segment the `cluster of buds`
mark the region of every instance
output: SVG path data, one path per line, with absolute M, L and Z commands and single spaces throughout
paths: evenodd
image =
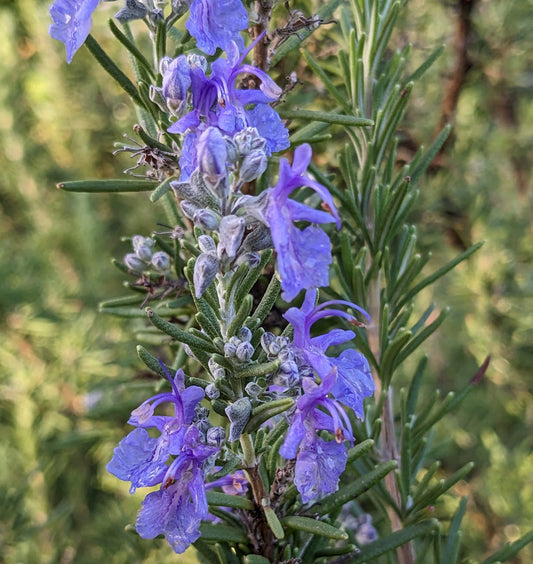
M 133 253 L 129 253 L 125 255 L 124 260 L 125 265 L 131 270 L 140 272 L 149 271 L 153 271 L 159 274 L 167 273 L 170 269 L 171 265 L 171 260 L 169 255 L 163 251 L 155 251 L 156 242 L 152 238 L 139 235 L 134 235 L 132 241 Z

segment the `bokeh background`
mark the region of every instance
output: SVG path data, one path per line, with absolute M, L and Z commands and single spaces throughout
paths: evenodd
M 99 300 L 124 294 L 123 276 L 109 261 L 129 251 L 121 236 L 150 233 L 163 214 L 142 195 L 76 195 L 59 192 L 54 185 L 61 180 L 117 177 L 130 163 L 127 156 L 112 157 L 113 144 L 136 123 L 131 104 L 82 47 L 69 67 L 64 61 L 63 46 L 48 37 L 48 0 L 0 0 L 0 368 L 0 564 L 77 563 L 193 562 L 193 552 L 177 559 L 165 543 L 142 541 L 124 527 L 133 521 L 142 495 L 129 496 L 126 485 L 104 472 L 114 446 L 125 433 L 127 414 L 152 383 L 138 360 L 127 322 L 96 313 Z M 478 240 L 486 241 L 483 248 L 422 298 L 452 308 L 448 320 L 426 348 L 430 369 L 424 385 L 428 395 L 437 387 L 446 392 L 463 386 L 490 353 L 492 360 L 487 374 L 460 409 L 438 426 L 434 455 L 443 458 L 442 477 L 472 459 L 477 464 L 468 481 L 460 482 L 453 493 L 469 497 L 464 529 L 464 556 L 474 560 L 527 532 L 533 523 L 533 276 L 532 263 L 533 33 L 531 5 L 528 0 L 501 2 L 487 0 L 410 1 L 394 39 L 399 47 L 411 42 L 413 71 L 440 43 L 446 45 L 443 55 L 416 86 L 400 136 L 400 156 L 408 161 L 414 147 L 431 142 L 444 120 L 455 121 L 453 136 L 419 185 L 421 193 L 413 220 L 419 227 L 422 249 L 434 253 L 430 264 L 436 268 Z M 104 3 L 95 14 L 93 34 L 115 53 L 106 21 L 121 6 Z M 291 96 L 310 102 L 319 86 L 302 70 L 305 85 Z M 451 496 L 434 510 L 440 518 L 453 512 L 458 500 Z M 533 562 L 533 551 L 528 547 L 515 562 Z M 298 3 L 308 13 L 313 13 L 319 2 Z M 324 150 L 333 158 L 331 143 Z

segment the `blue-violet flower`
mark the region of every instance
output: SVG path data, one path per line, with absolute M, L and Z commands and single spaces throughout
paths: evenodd
M 222 133 L 230 137 L 247 127 L 255 127 L 260 137 L 265 138 L 267 155 L 288 148 L 289 144 L 288 133 L 279 116 L 268 104 L 279 97 L 281 90 L 266 73 L 255 67 L 242 63 L 248 51 L 241 55 L 236 44 L 232 42 L 228 48 L 227 59 L 218 59 L 212 63 L 210 76 L 206 76 L 203 64 L 189 64 L 189 77 L 191 82 L 192 100 L 192 110 L 170 126 L 168 131 L 172 133 L 184 133 L 189 130 L 183 145 L 180 162 L 182 168 L 182 181 L 188 177 L 183 172 L 193 169 L 198 160 L 195 151 L 196 136 L 210 126 L 220 129 Z M 187 82 L 183 60 L 178 63 L 170 63 L 163 78 L 164 91 L 173 97 L 178 90 L 180 99 L 184 98 L 183 87 Z M 259 89 L 238 89 L 235 84 L 237 77 L 242 74 L 250 74 L 258 78 L 261 83 Z M 247 107 L 254 104 L 252 110 Z M 168 98 L 175 103 L 176 99 Z
M 184 387 L 184 373 L 179 369 L 173 379 L 166 373 L 172 387 L 171 391 L 158 394 L 143 403 L 132 412 L 129 423 L 137 427 L 123 439 L 115 449 L 112 459 L 107 466 L 107 470 L 122 480 L 131 481 L 130 493 L 134 492 L 136 488 L 161 484 L 160 490 L 147 494 L 138 516 L 136 530 L 142 538 L 154 538 L 162 533 L 176 553 L 181 553 L 200 536 L 199 523 L 208 516 L 205 488 L 204 462 L 218 451 L 218 447 L 202 444 L 203 435 L 194 422 L 199 401 L 204 397 L 204 391 L 198 386 Z M 162 403 L 171 403 L 174 407 L 174 416 L 154 415 L 155 408 Z M 159 437 L 150 437 L 147 428 L 159 430 Z
M 49 29 L 51 37 L 64 43 L 66 47 L 67 57 L 67 62 L 70 63 L 74 54 L 85 41 L 90 32 L 92 24 L 92 15 L 100 0 L 56 0 L 50 8 L 50 14 L 53 22 Z
M 285 440 L 279 454 L 288 459 L 296 458 L 295 471 L 295 484 L 302 497 L 302 501 L 306 503 L 317 497 L 336 491 L 339 478 L 346 465 L 347 457 L 344 440 L 354 441 L 350 422 L 342 406 L 329 396 L 336 380 L 336 370 L 332 369 L 318 385 L 313 378 L 302 377 L 303 395 L 296 401 L 296 408 Z M 335 441 L 326 441 L 317 434 L 318 430 L 327 430 L 335 435 Z
M 304 144 L 296 148 L 292 165 L 285 159 L 281 159 L 278 184 L 266 191 L 267 204 L 260 218 L 270 229 L 274 246 L 277 253 L 277 264 L 283 291 L 283 298 L 290 303 L 302 289 L 314 288 L 329 285 L 329 266 L 332 260 L 330 241 L 325 232 L 314 224 L 300 230 L 294 223 L 298 221 L 305 221 L 315 224 L 334 222 L 340 227 L 340 220 L 331 195 L 326 188 L 305 174 L 311 160 L 312 152 L 309 144 Z M 329 211 L 316 210 L 302 203 L 289 199 L 290 194 L 298 187 L 310 187 L 322 198 L 324 204 Z
M 336 374 L 336 379 L 330 389 L 336 399 L 352 409 L 360 419 L 364 419 L 364 399 L 372 395 L 374 391 L 374 384 L 369 364 L 363 354 L 352 349 L 345 350 L 337 357 L 326 356 L 326 351 L 330 346 L 339 345 L 353 339 L 356 333 L 349 330 L 334 329 L 323 335 L 312 338 L 310 334 L 311 326 L 319 319 L 330 316 L 339 316 L 351 322 L 356 319 L 350 314 L 338 309 L 330 309 L 331 306 L 343 305 L 354 309 L 360 312 L 369 319 L 368 314 L 357 305 L 347 301 L 335 300 L 325 302 L 315 307 L 317 289 L 307 290 L 302 308 L 290 308 L 284 315 L 294 328 L 294 334 L 292 347 L 299 357 L 300 361 L 312 367 L 321 380 L 329 376 L 333 370 Z
M 240 0 L 193 0 L 190 7 L 190 15 L 186 27 L 192 36 L 196 38 L 198 48 L 209 55 L 213 55 L 218 47 L 226 51 L 233 40 L 242 50 L 245 45 L 239 31 L 246 29 L 248 22 L 248 14 Z

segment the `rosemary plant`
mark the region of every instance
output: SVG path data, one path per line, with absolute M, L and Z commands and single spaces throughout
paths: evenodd
M 427 273 L 428 256 L 418 252 L 416 226 L 409 223 L 420 179 L 448 135 L 448 128 L 404 166 L 396 164 L 397 133 L 414 83 L 439 55 L 439 49 L 416 71 L 407 77 L 409 50 L 391 51 L 391 36 L 405 3 L 397 0 L 329 0 L 315 13 L 297 10 L 290 2 L 225 0 L 128 0 L 109 22 L 111 32 L 131 56 L 132 70 L 124 73 L 89 33 L 93 12 L 101 10 L 98 0 L 55 0 L 50 34 L 65 43 L 69 63 L 82 43 L 136 104 L 135 140 L 117 144 L 116 153 L 127 153 L 135 160 L 123 179 L 61 183 L 61 189 L 76 192 L 146 192 L 165 214 L 165 228 L 130 236 L 131 251 L 114 263 L 127 276 L 130 295 L 102 302 L 101 311 L 143 321 L 138 357 L 163 380 L 128 418 L 133 429 L 116 447 L 107 468 L 116 477 L 131 483 L 131 491 L 149 487 L 133 528 L 144 539 L 162 536 L 177 554 L 194 545 L 201 562 L 227 564 L 342 562 L 457 562 L 461 554 L 461 524 L 467 504 L 463 498 L 447 527 L 431 516 L 431 508 L 472 470 L 470 463 L 445 479 L 439 479 L 439 463 L 429 457 L 434 426 L 460 403 L 486 371 L 487 361 L 464 389 L 421 405 L 418 397 L 427 362 L 405 362 L 443 322 L 447 309 L 415 313 L 418 294 L 480 248 L 478 243 L 439 270 Z M 297 70 L 280 77 L 284 60 L 296 61 L 299 52 L 329 96 L 320 109 L 290 108 L 291 90 L 299 88 Z M 343 136 L 338 166 L 320 167 L 313 162 L 313 146 L 331 137 L 332 128 Z M 335 48 L 337 63 L 325 65 L 308 49 L 317 29 Z M 529 535 L 485 560 L 486 564 L 511 558 L 533 536 Z

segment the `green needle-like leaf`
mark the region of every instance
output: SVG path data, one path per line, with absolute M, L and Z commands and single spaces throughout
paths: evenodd
M 357 555 L 352 559 L 350 564 L 361 564 L 369 562 L 374 559 L 395 549 L 418 537 L 429 534 L 438 528 L 438 521 L 433 518 L 405 528 L 384 537 L 368 545 L 362 547 Z
M 271 507 L 267 506 L 263 508 L 264 510 L 265 516 L 270 527 L 276 538 L 279 540 L 283 539 L 285 535 L 282 525 L 279 519 L 274 510 Z
M 206 523 L 202 523 L 200 526 L 201 539 L 204 541 L 248 544 L 249 541 L 247 536 L 243 531 L 231 526 L 219 524 L 213 525 Z
M 244 497 L 235 495 L 230 495 L 218 492 L 210 491 L 206 492 L 207 501 L 209 505 L 224 507 L 229 507 L 237 509 L 252 510 L 254 509 L 254 505 L 252 501 Z
M 320 111 L 301 110 L 279 110 L 280 117 L 283 119 L 300 119 L 306 121 L 316 121 L 347 126 L 368 127 L 374 125 L 373 120 L 359 117 Z
M 152 308 L 146 308 L 145 311 L 153 325 L 179 342 L 195 347 L 208 352 L 217 352 L 216 347 L 206 339 L 201 339 L 188 332 L 184 331 L 178 327 L 176 325 L 165 320 L 154 312 Z
M 146 58 L 137 47 L 120 29 L 111 18 L 108 22 L 111 30 L 113 34 L 124 46 L 136 60 L 139 64 L 150 76 L 152 79 L 156 78 L 150 64 Z
M 347 464 L 349 464 L 353 462 L 365 454 L 373 447 L 374 443 L 373 439 L 368 439 L 350 449 L 349 448 L 347 455 L 348 455 Z
M 341 488 L 335 493 L 325 497 L 320 501 L 316 503 L 311 507 L 311 511 L 320 515 L 324 515 L 340 507 L 349 501 L 354 499 L 382 480 L 386 475 L 397 467 L 397 462 L 393 460 L 378 465 L 372 470 L 351 483 Z
M 491 556 L 484 560 L 481 564 L 495 564 L 498 562 L 504 562 L 517 555 L 519 551 L 527 545 L 533 542 L 533 530 L 522 537 L 516 541 L 508 544 Z
M 282 519 L 283 525 L 288 528 L 326 537 L 337 540 L 347 540 L 349 535 L 345 532 L 322 521 L 307 517 L 297 516 L 289 516 Z
M 59 189 L 69 192 L 86 193 L 109 193 L 132 192 L 150 191 L 154 190 L 155 185 L 154 181 L 121 179 L 99 179 L 95 180 L 89 180 L 67 181 L 56 184 Z
M 85 41 L 85 44 L 91 53 L 108 74 L 115 80 L 132 99 L 134 102 L 142 108 L 146 108 L 146 107 L 136 87 L 131 81 L 120 69 L 105 52 L 90 33 Z

